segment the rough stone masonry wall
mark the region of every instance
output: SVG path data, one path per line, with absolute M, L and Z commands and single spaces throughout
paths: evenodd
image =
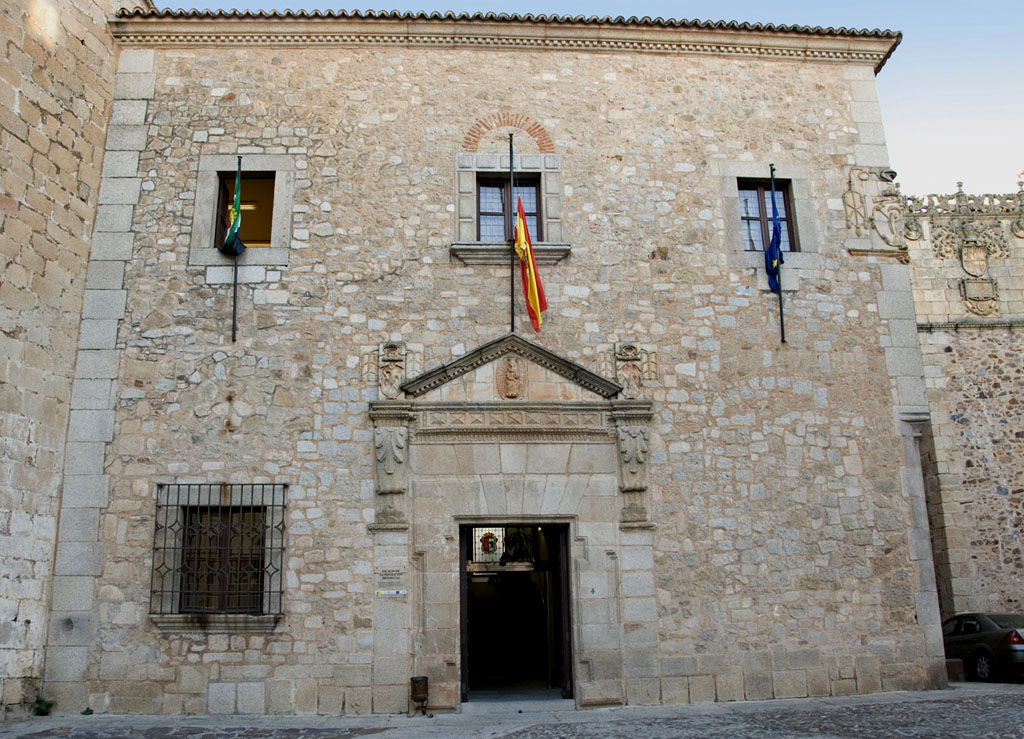
M 1021 333 L 1024 322 L 1024 221 L 1024 213 L 995 216 L 979 207 L 975 213 L 957 213 L 925 223 L 924 238 L 910 244 L 912 279 L 928 388 L 933 454 L 928 487 L 929 508 L 940 605 L 944 617 L 962 611 L 1018 612 L 1024 605 L 1024 423 L 1020 401 L 1024 386 Z M 988 234 L 1001 233 L 992 243 L 999 245 L 988 258 L 987 276 L 996 282 L 999 299 L 995 311 L 983 317 L 969 311 L 960 291 L 960 281 L 968 277 L 955 252 L 942 252 L 935 226 L 944 227 L 947 240 L 950 223 L 980 222 Z M 1001 198 L 1012 205 L 1014 194 Z
M 4 0 L 0 5 L 0 36 L 4 41 L 0 65 L 0 369 L 0 684 L 3 712 L 34 699 L 42 675 L 62 469 L 88 255 L 113 86 L 114 43 L 105 23 L 110 0 Z
M 573 255 L 543 272 L 550 307 L 539 342 L 596 370 L 615 341 L 632 340 L 655 349 L 659 371 L 644 389 L 654 404 L 650 474 L 656 578 L 647 597 L 658 624 L 653 640 L 660 675 L 650 700 L 697 701 L 864 692 L 935 684 L 935 646 L 909 547 L 910 503 L 901 492 L 899 443 L 892 414 L 900 393 L 885 357 L 894 299 L 881 300 L 887 283 L 907 275 L 846 254 L 841 196 L 847 164 L 883 165 L 877 126 L 871 67 L 612 53 L 387 49 L 249 48 L 137 51 L 128 70 L 140 83 L 116 108 L 132 118 L 108 147 L 122 197 L 96 228 L 126 270 L 127 306 L 120 315 L 114 289 L 103 305 L 120 322 L 103 360 L 118 379 L 95 440 L 107 445 L 98 569 L 90 646 L 67 655 L 86 682 L 67 693 L 98 711 L 353 713 L 387 709 L 374 703 L 373 544 L 366 527 L 374 515 L 370 402 L 378 390 L 364 379 L 362 349 L 390 339 L 422 344 L 426 369 L 507 332 L 507 269 L 452 262 L 456 153 L 477 119 L 504 110 L 528 114 L 546 126 L 561 158 L 563 234 Z M 288 483 L 285 618 L 272 634 L 159 631 L 147 615 L 156 484 L 188 481 Z M 295 187 L 286 264 L 244 268 L 239 293 L 239 340 L 230 343 L 231 290 L 222 273 L 189 263 L 199 163 L 204 154 L 282 155 L 293 163 Z M 720 164 L 788 165 L 806 174 L 809 254 L 786 277 L 786 346 L 778 342 L 777 303 L 729 248 Z

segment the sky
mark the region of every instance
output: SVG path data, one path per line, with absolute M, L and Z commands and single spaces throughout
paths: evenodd
M 493 12 L 746 21 L 815 26 L 902 30 L 904 39 L 876 79 L 892 168 L 898 172 L 897 180 L 905 194 L 952 193 L 960 180 L 966 193 L 1015 193 L 1024 167 L 1024 0 L 983 0 L 973 3 L 944 0 L 854 0 L 846 3 L 824 0 L 683 0 L 633 0 L 629 3 L 604 0 L 520 0 L 516 3 L 473 0 L 434 5 L 399 3 L 384 7 L 351 6 L 300 0 L 230 0 L 226 3 L 188 5 L 198 9 L 281 10 L 286 9 Z M 179 7 L 177 3 L 155 0 L 162 7 Z

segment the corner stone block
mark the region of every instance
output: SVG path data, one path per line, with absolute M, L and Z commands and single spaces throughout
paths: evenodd
M 119 319 L 123 317 L 125 311 L 127 290 L 100 290 L 86 289 L 84 295 L 83 318 L 92 319 Z
M 101 547 L 99 542 L 59 542 L 57 548 L 57 554 L 55 568 L 55 575 L 99 575 L 101 571 Z
M 106 442 L 112 441 L 114 432 L 114 410 L 71 410 L 68 437 L 69 441 L 95 442 L 99 441 Z
M 114 381 L 109 379 L 84 379 L 80 378 L 75 380 L 72 391 L 71 402 L 71 410 L 78 410 L 89 409 L 94 410 L 108 410 L 112 408 Z
M 126 261 L 131 258 L 134 239 L 134 234 L 130 232 L 99 232 L 103 229 L 99 229 L 93 238 L 90 258 L 94 260 L 119 260 Z
M 58 540 L 62 542 L 94 542 L 98 540 L 99 532 L 99 508 L 84 508 L 62 509 L 58 534 Z
M 88 576 L 58 576 L 53 579 L 52 594 L 52 608 L 56 611 L 82 611 L 87 612 L 93 610 L 95 579 Z
M 96 627 L 90 613 L 80 612 L 59 612 L 55 611 L 50 614 L 48 641 L 51 646 L 77 646 L 88 647 L 96 643 Z
M 141 178 L 135 177 L 109 177 L 101 180 L 101 184 L 98 204 L 127 204 L 134 205 L 138 203 L 141 191 Z
M 138 178 L 139 152 L 135 151 L 107 151 L 104 156 L 101 175 L 104 180 L 111 178 Z
M 83 319 L 81 326 L 79 345 L 81 349 L 101 349 L 111 350 L 116 347 L 118 323 L 117 319 Z
M 119 125 L 140 125 L 145 123 L 145 118 L 147 110 L 147 104 L 146 100 L 115 100 L 113 103 L 110 124 Z M 111 155 L 108 150 L 106 156 Z
M 101 442 L 75 442 L 67 444 L 65 452 L 65 474 L 69 476 L 102 475 L 105 458 L 105 444 Z
M 112 350 L 79 350 L 78 361 L 75 371 L 75 379 L 103 379 L 112 380 L 117 378 L 119 369 L 119 351 Z
M 856 163 L 862 166 L 875 167 L 889 167 L 889 157 L 886 147 L 882 145 L 854 144 L 854 155 Z
M 130 232 L 133 212 L 133 205 L 111 204 L 97 206 L 95 226 L 96 231 L 109 232 Z
M 117 71 L 120 74 L 143 74 L 153 72 L 154 52 L 152 49 L 121 49 L 119 57 Z
M 132 99 L 140 99 L 145 100 L 154 98 L 156 75 L 151 73 L 128 74 L 118 73 L 115 79 L 114 97 L 119 100 Z
M 61 505 L 65 508 L 93 507 L 102 508 L 107 506 L 109 494 L 109 478 L 105 475 L 100 474 L 96 475 L 65 475 Z
M 44 676 L 45 682 L 71 682 L 83 680 L 88 663 L 89 648 L 83 646 L 55 647 L 47 648 Z
M 143 151 L 146 147 L 148 136 L 148 127 L 144 125 L 109 125 L 106 146 L 107 151 Z

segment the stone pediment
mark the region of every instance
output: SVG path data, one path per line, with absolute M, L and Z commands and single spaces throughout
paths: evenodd
M 509 334 L 481 346 L 454 360 L 426 372 L 402 384 L 401 389 L 409 397 L 427 400 L 472 401 L 543 401 L 608 400 L 617 397 L 622 390 L 621 384 L 590 371 L 581 365 L 514 334 Z

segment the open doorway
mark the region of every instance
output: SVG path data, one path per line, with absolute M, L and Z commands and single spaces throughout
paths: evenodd
M 526 523 L 499 526 L 463 525 L 460 529 L 460 591 L 462 658 L 461 681 L 462 701 L 469 701 L 471 693 L 531 695 L 572 698 L 571 647 L 568 565 L 568 525 L 538 525 Z

